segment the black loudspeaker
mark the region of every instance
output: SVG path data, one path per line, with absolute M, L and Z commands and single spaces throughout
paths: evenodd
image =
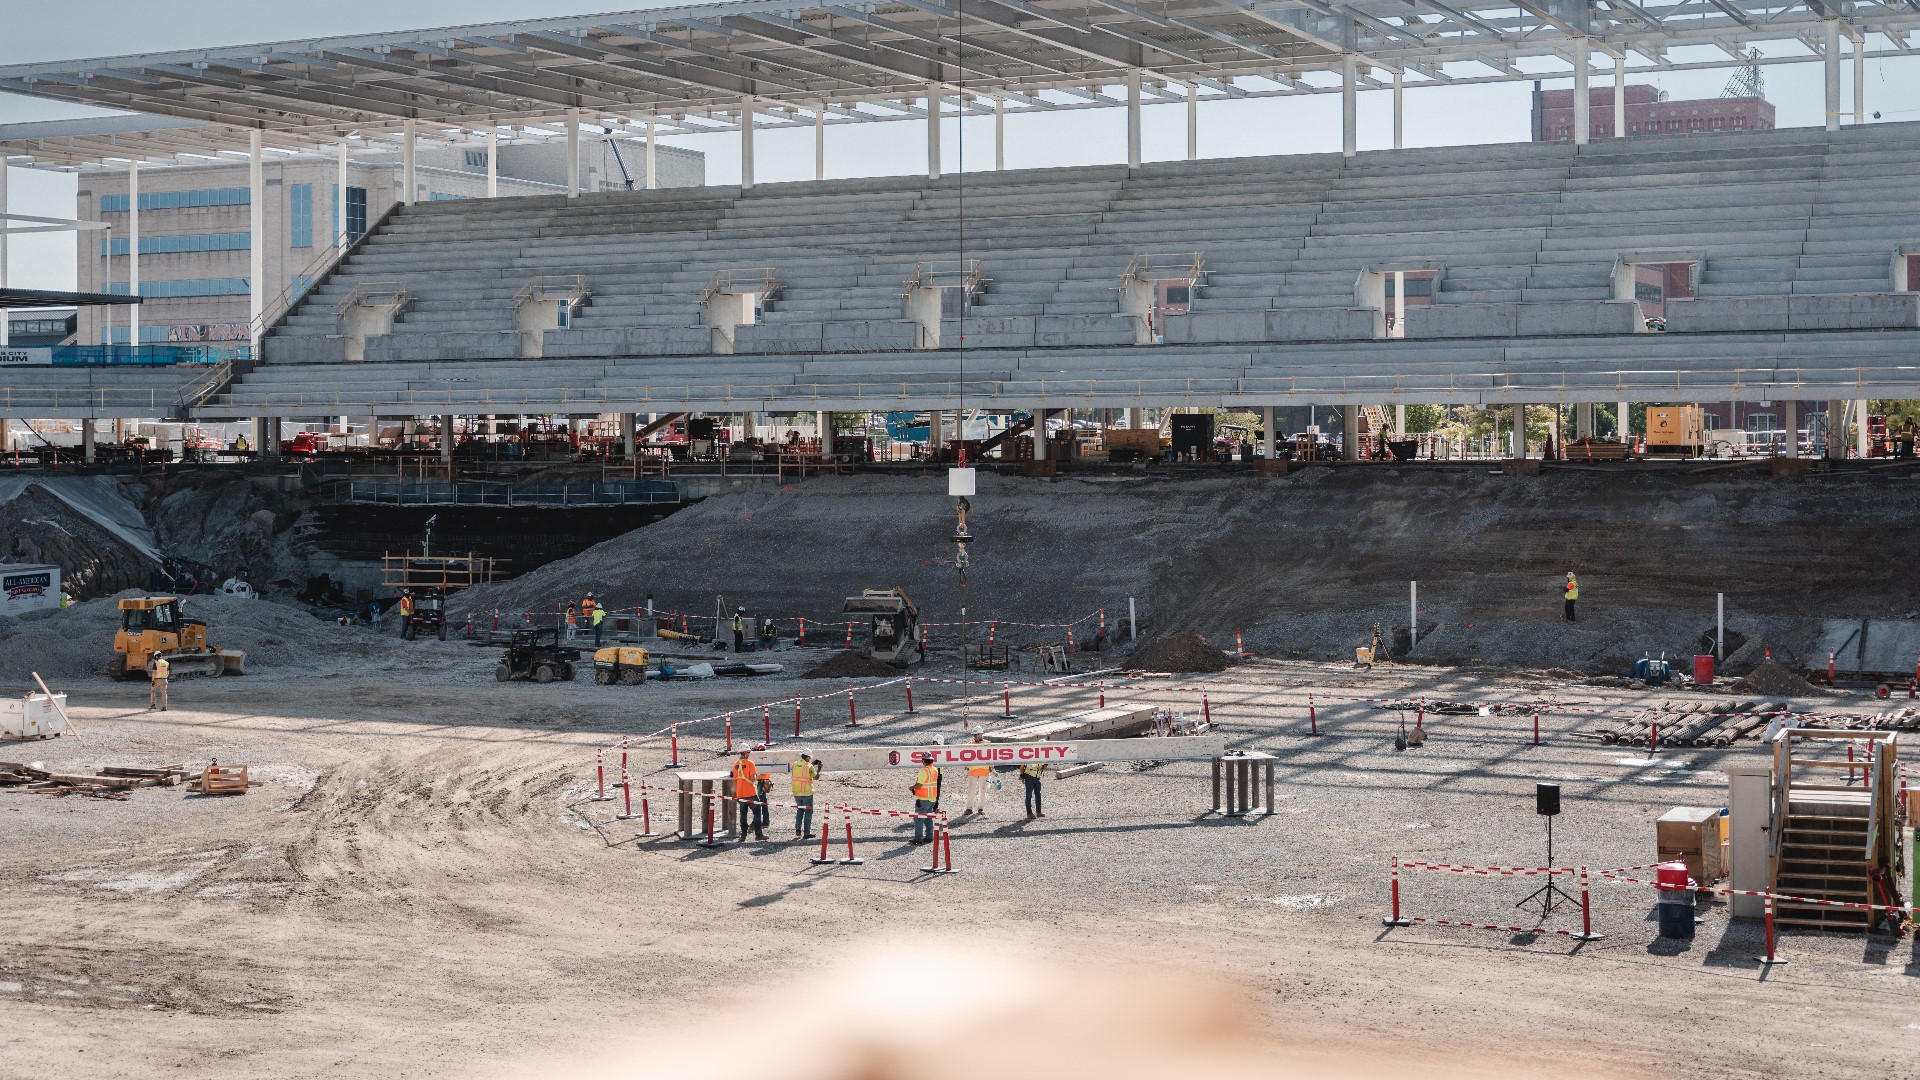
M 1543 816 L 1554 816 L 1559 814 L 1561 810 L 1561 790 L 1559 785 L 1542 783 L 1536 785 L 1536 813 Z

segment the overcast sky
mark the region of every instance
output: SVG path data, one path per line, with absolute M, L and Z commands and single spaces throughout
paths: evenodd
M 583 3 L 552 0 L 331 0 L 324 4 L 237 4 L 229 0 L 96 0 L 74 7 L 2 0 L 6 32 L 0 35 L 0 65 L 580 14 L 674 5 L 601 0 Z M 1202 103 L 1198 125 L 1201 157 L 1337 151 L 1340 139 L 1337 94 L 1243 102 Z M 1529 87 L 1525 82 L 1470 87 L 1409 89 L 1405 94 L 1407 146 L 1522 141 L 1529 135 Z M 1124 110 L 1108 109 L 1009 119 L 1006 162 L 1010 168 L 1120 162 L 1125 157 Z M 828 176 L 906 174 L 925 168 L 924 128 L 910 122 L 833 126 L 827 132 Z M 1920 119 L 1920 59 L 1903 57 L 1867 62 L 1865 103 L 1887 122 Z M 1822 111 L 1821 65 L 1816 63 L 1766 66 L 1767 91 L 1782 127 L 1818 125 Z M 58 235 L 15 238 L 10 281 L 22 287 L 72 288 L 75 241 Z M 765 131 L 756 137 L 756 178 L 764 182 L 812 178 L 812 131 Z M 11 170 L 11 210 L 22 213 L 70 217 L 75 211 L 73 176 L 18 168 Z M 1149 161 L 1184 155 L 1184 106 L 1161 104 L 1143 110 L 1144 152 Z M 738 180 L 738 135 L 712 135 L 663 140 L 707 152 L 709 183 L 724 184 Z M 1716 70 L 1630 76 L 1630 82 L 1653 82 L 1676 98 L 1717 97 L 1730 72 Z M 1386 91 L 1359 94 L 1361 150 L 1391 146 L 1391 99 Z M 0 124 L 88 115 L 90 111 L 51 101 L 0 94 Z M 992 166 L 991 119 L 969 120 L 964 142 L 968 169 Z M 943 142 L 950 169 L 963 144 L 951 125 Z M 1792 55 L 1787 46 L 1761 44 L 1766 55 Z M 1842 85 L 1850 116 L 1851 68 Z M 1706 59 L 1709 54 L 1673 54 L 1676 60 Z M 1564 75 L 1548 87 L 1571 85 Z

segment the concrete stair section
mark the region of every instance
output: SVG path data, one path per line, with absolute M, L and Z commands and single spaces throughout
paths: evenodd
M 1776 873 L 1775 892 L 1810 899 L 1862 904 L 1873 903 L 1866 846 L 1870 819 L 1866 792 L 1794 792 L 1790 797 Z M 1782 925 L 1837 931 L 1863 932 L 1869 924 L 1868 911 L 1860 908 L 1834 907 L 1780 899 L 1776 908 L 1776 921 Z

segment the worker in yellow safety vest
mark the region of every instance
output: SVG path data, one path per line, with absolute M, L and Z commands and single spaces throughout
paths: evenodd
M 1579 586 L 1574 572 L 1570 571 L 1566 575 L 1564 586 L 1564 619 L 1569 622 L 1576 622 L 1576 603 L 1579 598 Z
M 154 657 L 150 663 L 150 696 L 149 711 L 153 711 L 156 707 L 161 711 L 168 711 L 168 690 L 170 675 L 170 663 L 165 657 Z
M 738 653 L 744 651 L 744 637 L 746 625 L 746 615 L 744 607 L 738 607 L 732 619 L 732 629 L 734 641 L 734 652 Z
M 759 821 L 754 804 L 759 798 L 759 772 L 751 759 L 749 750 L 741 750 L 732 771 L 733 788 L 731 793 L 736 802 L 737 816 L 737 840 L 744 843 L 748 829 L 752 828 L 757 834 L 756 839 L 765 841 L 764 824 Z
M 1047 766 L 1043 763 L 1028 763 L 1020 766 L 1020 773 L 1024 788 L 1026 816 L 1028 820 L 1044 816 L 1042 800 L 1042 777 Z
M 599 604 L 592 593 L 587 593 L 582 602 L 582 612 L 593 632 L 595 649 L 599 648 L 602 643 L 604 630 L 602 625 L 606 616 L 605 608 Z
M 941 770 L 929 760 L 924 760 L 916 775 L 912 791 L 915 801 L 912 838 L 911 843 L 916 844 L 931 842 L 934 835 L 933 815 L 937 808 L 941 779 Z
M 968 781 L 966 803 L 963 816 L 978 814 L 984 818 L 986 801 L 992 767 L 984 764 L 969 765 L 967 769 Z M 984 743 L 984 729 L 976 725 L 971 731 L 973 744 L 979 745 Z
M 796 804 L 795 827 L 796 838 L 813 838 L 813 814 L 815 785 L 823 768 L 808 749 L 789 765 L 792 795 Z

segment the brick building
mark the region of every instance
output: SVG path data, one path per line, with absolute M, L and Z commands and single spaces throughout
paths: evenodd
M 1674 101 L 1665 99 L 1663 92 L 1652 86 L 1630 84 L 1625 87 L 1627 136 L 1675 135 L 1714 132 L 1766 130 L 1775 128 L 1775 107 L 1761 97 L 1730 97 Z M 1574 90 L 1536 90 L 1534 96 L 1532 137 L 1537 143 L 1572 140 Z M 1614 89 L 1610 86 L 1590 88 L 1590 135 L 1595 140 L 1614 137 Z

